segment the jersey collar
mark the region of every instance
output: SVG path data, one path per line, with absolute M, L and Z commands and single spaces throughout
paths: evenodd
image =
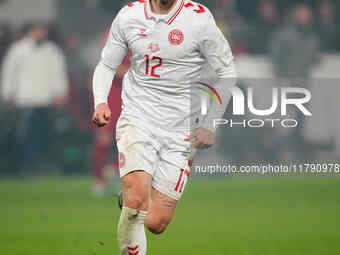
M 152 0 L 146 0 L 145 3 L 145 13 L 146 19 L 150 19 L 161 20 L 169 24 L 169 26 L 178 15 L 180 13 L 184 6 L 184 0 L 177 0 L 177 3 L 176 1 L 175 5 L 169 13 L 165 15 L 160 15 L 154 14 L 151 10 L 150 1 Z

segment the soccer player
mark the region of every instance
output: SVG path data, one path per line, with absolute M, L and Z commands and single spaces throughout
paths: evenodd
M 123 190 L 123 206 L 118 226 L 118 239 L 121 255 L 145 255 L 147 249 L 144 225 L 155 235 L 164 232 L 172 218 L 178 201 L 182 194 L 189 176 L 193 150 L 207 148 L 213 145 L 215 140 L 213 120 L 222 117 L 231 95 L 224 88 L 234 85 L 236 76 L 230 46 L 216 25 L 213 16 L 205 6 L 191 1 L 179 0 L 140 0 L 127 5 L 119 12 L 113 22 L 108 40 L 103 50 L 101 59 L 95 70 L 93 82 L 93 89 L 95 100 L 95 112 L 92 120 L 99 126 L 108 125 L 111 113 L 107 103 L 107 98 L 115 72 L 129 49 L 132 53 L 130 69 L 124 77 L 122 96 L 122 112 L 117 124 L 116 134 L 120 160 L 120 172 Z M 218 78 L 212 89 L 220 98 L 223 104 L 211 104 L 206 116 L 199 114 L 192 97 L 200 86 L 202 69 L 206 63 L 214 70 Z

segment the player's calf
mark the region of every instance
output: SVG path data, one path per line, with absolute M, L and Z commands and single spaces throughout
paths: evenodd
M 164 194 L 153 188 L 151 195 L 151 204 L 149 208 L 149 212 L 147 217 L 145 221 L 145 226 L 154 234 L 160 234 L 164 232 L 170 223 L 177 205 L 177 201 Z
M 168 218 L 153 214 L 150 214 L 150 216 L 146 222 L 145 225 L 151 233 L 158 235 L 163 233 L 167 228 L 170 222 L 171 222 L 171 218 Z
M 126 207 L 123 207 L 122 210 L 121 215 L 118 226 L 118 241 L 121 253 L 121 255 L 128 255 L 135 254 L 146 255 L 146 238 L 144 228 L 144 220 L 147 215 L 146 211 L 137 210 Z

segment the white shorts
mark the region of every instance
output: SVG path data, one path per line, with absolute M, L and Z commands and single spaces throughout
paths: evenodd
M 179 200 L 183 192 L 189 176 L 191 163 L 190 158 L 190 142 L 185 141 L 189 133 L 184 131 L 166 131 L 154 126 L 151 127 L 134 118 L 125 116 L 121 116 L 117 124 L 116 131 L 117 144 L 119 153 L 119 158 L 120 176 L 122 177 L 134 171 L 139 170 L 144 171 L 152 176 L 152 185 L 155 189 L 168 196 L 176 200 Z

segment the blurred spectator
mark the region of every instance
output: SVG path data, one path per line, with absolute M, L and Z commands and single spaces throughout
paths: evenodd
M 270 44 L 272 59 L 276 76 L 287 78 L 305 78 L 310 76 L 310 72 L 312 67 L 319 62 L 320 56 L 320 47 L 319 38 L 313 27 L 313 13 L 311 9 L 307 4 L 299 3 L 292 8 L 292 11 L 287 22 L 274 36 Z
M 238 12 L 237 9 L 237 5 L 235 0 L 216 0 L 215 2 L 215 6 L 214 10 L 216 14 L 216 19 L 220 20 L 224 20 L 227 26 L 231 26 L 230 27 L 245 23 L 242 17 Z
M 233 54 L 238 55 L 244 53 L 248 51 L 248 42 L 249 26 L 245 22 L 243 18 L 239 13 L 237 9 L 237 5 L 236 0 L 215 0 L 215 6 L 214 11 L 216 18 L 216 22 L 218 26 L 231 43 L 232 44 Z
M 250 41 L 253 42 L 249 45 L 251 53 L 258 54 L 263 54 L 268 52 L 269 46 L 269 42 L 273 34 L 277 29 L 280 21 L 277 7 L 274 1 L 270 0 L 261 0 L 257 8 L 257 17 L 255 20 L 255 26 L 253 30 L 253 40 Z
M 336 15 L 335 16 L 336 8 L 334 4 L 334 3 L 327 0 L 323 1 L 322 0 L 317 9 L 319 15 L 318 18 L 318 26 L 320 35 L 322 39 L 321 42 L 321 47 L 322 51 L 331 52 L 335 50 L 337 46 L 337 42 L 336 38 L 337 36 L 336 19 L 335 21 Z
M 45 25 L 41 23 L 35 23 L 26 27 L 24 31 L 24 35 L 19 41 L 15 42 L 9 50 L 3 62 L 1 94 L 6 106 L 10 107 L 15 110 L 10 117 L 16 118 L 15 119 L 18 130 L 18 143 L 16 147 L 21 158 L 19 164 L 20 168 L 32 168 L 34 162 L 41 157 L 41 153 L 46 152 L 48 144 L 50 127 L 49 115 L 51 107 L 63 104 L 67 91 L 67 79 L 65 58 L 60 48 L 54 43 L 47 40 L 47 29 Z
M 53 23 L 49 23 L 47 27 L 48 29 L 48 34 L 47 36 L 48 40 L 52 42 L 61 49 L 64 50 L 65 48 L 65 42 L 64 38 L 60 32 L 60 30 L 58 24 L 51 22 Z
M 313 26 L 313 13 L 310 6 L 302 3 L 294 5 L 286 23 L 274 36 L 270 46 L 274 70 L 276 77 L 287 79 L 292 86 L 294 86 L 294 80 L 299 79 L 298 86 L 302 86 L 306 87 L 309 85 L 307 81 L 311 76 L 311 72 L 313 67 L 320 62 L 320 45 L 318 35 Z M 284 138 L 283 143 L 280 147 L 280 153 L 283 157 L 294 158 L 305 158 L 310 152 L 303 137 L 303 128 L 305 119 L 303 115 L 300 111 L 293 110 L 287 113 L 290 117 L 298 120 L 300 124 L 298 128 L 289 130 L 284 128 L 277 130 L 280 134 L 276 136 Z
M 69 98 L 69 104 L 72 113 L 76 122 L 77 129 L 87 133 L 91 131 L 88 124 L 91 117 L 91 113 L 90 106 L 88 98 L 89 90 L 91 86 L 91 82 L 89 76 L 92 70 L 88 69 L 86 62 L 83 57 L 80 53 L 81 50 L 82 40 L 75 34 L 66 39 L 66 57 L 68 65 L 68 71 L 70 83 Z
M 0 68 L 4 57 L 9 47 L 12 42 L 13 37 L 11 28 L 9 24 L 5 22 L 0 22 Z

